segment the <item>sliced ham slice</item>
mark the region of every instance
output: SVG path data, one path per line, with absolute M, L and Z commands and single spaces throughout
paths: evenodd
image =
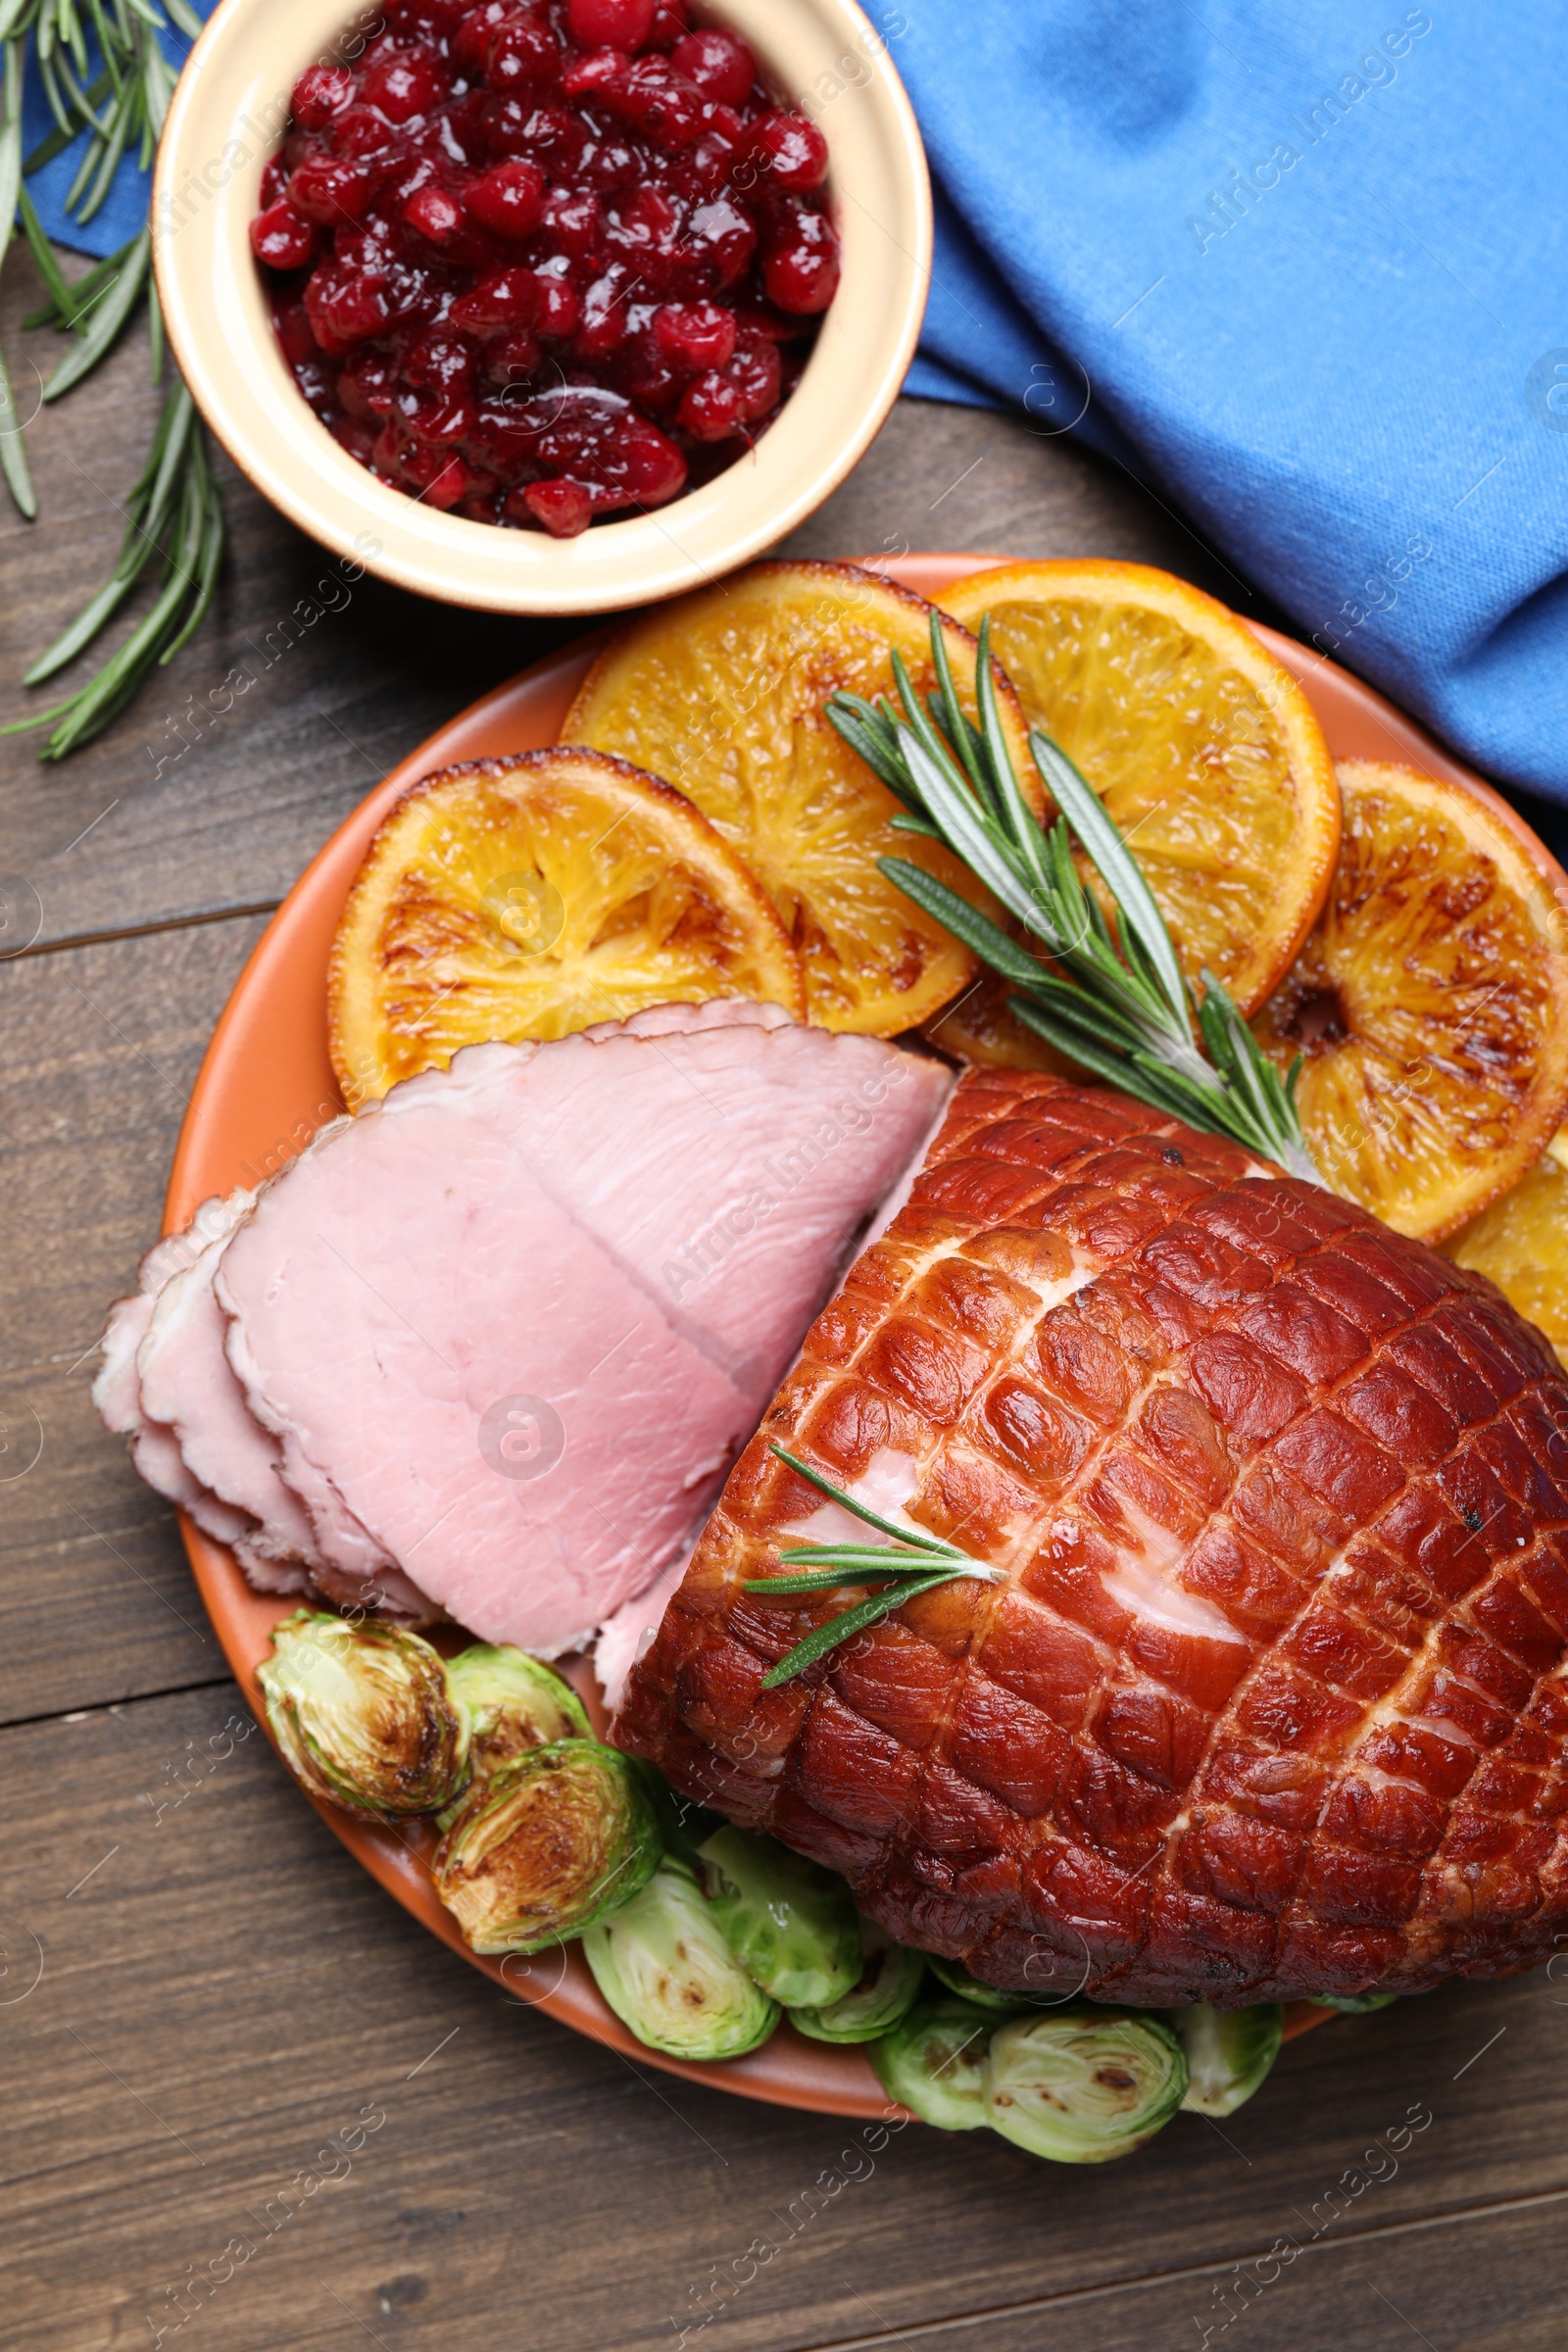
M 187 1229 L 160 1240 L 143 1257 L 138 1268 L 138 1289 L 111 1308 L 102 1345 L 103 1362 L 91 1388 L 92 1400 L 111 1431 L 130 1437 L 132 1460 L 144 1482 L 183 1509 L 216 1541 L 247 1549 L 258 1529 L 254 1514 L 214 1492 L 185 1458 L 177 1433 L 161 1411 L 145 1403 L 138 1362 L 166 1289 L 182 1278 L 210 1249 L 220 1248 L 254 1197 L 239 1190 L 224 1200 L 215 1196 L 202 1202 Z
M 252 1414 L 224 1350 L 225 1321 L 212 1285 L 227 1234 L 208 1244 L 194 1263 L 173 1274 L 159 1294 L 136 1358 L 143 1414 L 172 1428 L 188 1472 L 215 1494 L 258 1523 L 251 1546 L 259 1556 L 280 1562 L 295 1561 L 314 1571 L 320 1563 L 307 1511 L 278 1476 L 277 1447 Z
M 326 1511 L 340 1505 L 376 1548 L 475 1633 L 552 1655 L 577 1643 L 657 1577 L 693 1533 L 865 1223 L 906 1170 L 952 1085 L 945 1067 L 877 1041 L 798 1028 L 774 1007 L 676 1007 L 541 1047 L 473 1047 L 316 1142 L 259 1200 L 218 1263 L 214 1296 L 229 1319 L 227 1353 L 254 1416 L 278 1438 L 285 1479 L 308 1502 L 319 1544 Z

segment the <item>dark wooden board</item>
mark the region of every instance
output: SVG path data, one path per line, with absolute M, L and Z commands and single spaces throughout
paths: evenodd
M 1176 2343 L 1212 2311 L 1215 2270 L 1291 2237 L 1301 2249 L 1251 2324 L 1265 2347 L 1396 2342 L 1396 2325 L 1365 2309 L 1344 2336 L 1316 2333 L 1375 2278 L 1445 2351 L 1492 2341 L 1475 2320 L 1493 2289 L 1511 2297 L 1512 2325 L 1544 2328 L 1555 2291 L 1543 2195 L 1568 2196 L 1568 2120 L 1559 2091 L 1568 1995 L 1539 1979 L 1497 1989 L 1457 1988 L 1293 2044 L 1258 2099 L 1220 2129 L 1188 2117 L 1116 2170 L 1047 2167 L 987 2133 L 898 2132 L 759 2107 L 632 2067 L 513 2001 L 419 1931 L 359 1870 L 305 1804 L 226 1684 L 0 1733 L 0 2111 L 5 2117 L 11 2340 L 37 2352 L 135 2343 L 180 2278 L 239 2237 L 255 2249 L 213 2291 L 196 2340 L 220 2352 L 355 2339 L 349 2313 L 395 2346 L 542 2345 L 554 2352 L 647 2352 L 713 2311 L 704 2343 L 781 2352 L 994 2313 L 999 2345 Z M 387 2119 L 344 2164 L 318 2153 L 369 2103 Z M 1442 2324 L 1442 2295 L 1481 2296 L 1462 2331 Z M 1348 2172 L 1385 2174 L 1352 2193 Z
M 0 1413 L 0 2139 L 6 2191 L 0 2345 L 54 2352 L 180 2341 L 231 2352 L 360 2344 L 624 2352 L 669 2343 L 747 2352 L 871 2344 L 1112 2347 L 1216 2342 L 1288 2352 L 1416 2342 L 1446 2352 L 1527 2352 L 1560 2342 L 1558 2203 L 1568 2192 L 1568 2132 L 1558 2095 L 1568 1984 L 1457 1989 L 1296 2044 L 1256 2102 L 1220 2130 L 1189 2118 L 1115 2172 L 1046 2168 L 987 2134 L 949 2138 L 914 2127 L 879 2147 L 829 2120 L 754 2107 L 631 2067 L 514 2003 L 421 1933 L 361 1873 L 293 1789 L 238 1705 L 183 1564 L 172 1514 L 141 1487 L 86 1401 L 100 1316 L 153 1235 L 183 1099 L 218 1012 L 270 906 L 372 781 L 446 715 L 565 632 L 436 610 L 368 583 L 278 652 L 277 625 L 325 571 L 321 557 L 224 472 L 234 555 L 214 620 L 107 738 L 60 769 L 37 765 L 29 739 L 0 739 L 0 868 L 29 879 L 43 910 L 38 948 L 0 966 L 6 1051 L 0 1162 L 6 1211 Z M 808 555 L 948 545 L 1152 560 L 1271 618 L 1164 508 L 1082 452 L 1005 419 L 905 402 L 852 480 L 789 548 Z M 0 717 L 21 707 L 20 673 L 107 571 L 156 402 L 131 345 L 97 378 L 27 428 L 44 513 L 33 527 L 0 515 Z M 1433 2115 L 1392 2177 L 1348 2197 L 1313 2242 L 1314 2210 L 1414 2104 Z M 175 760 L 164 721 L 246 661 L 256 675 L 233 709 Z M 23 389 L 55 354 L 14 322 L 35 297 L 24 254 L 8 264 L 0 323 Z M 1304 2249 L 1224 2330 L 1214 2287 L 1288 2233 Z M 383 2116 L 338 2182 L 309 2190 L 322 2149 L 368 2106 Z
M 0 1035 L 5 1038 L 0 1154 L 7 1247 L 0 1252 L 1 1411 L 0 1496 L 0 1722 L 211 1679 L 225 1669 L 184 1563 L 172 1511 L 133 1474 L 123 1443 L 105 1432 L 88 1397 L 107 1302 L 133 1287 L 138 1257 L 157 1236 L 168 1169 L 191 1086 L 218 1012 L 262 926 L 260 916 L 212 922 L 0 963 Z

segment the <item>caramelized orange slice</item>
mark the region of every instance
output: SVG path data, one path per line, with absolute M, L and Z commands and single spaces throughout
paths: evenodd
M 1545 1154 L 1511 1189 L 1442 1244 L 1443 1253 L 1461 1265 L 1484 1274 L 1496 1284 L 1516 1309 L 1543 1332 L 1568 1366 L 1568 1131 L 1560 1131 Z
M 891 826 L 900 806 L 825 719 L 824 705 L 840 689 L 869 698 L 895 692 L 890 654 L 900 649 L 920 694 L 935 686 L 928 640 L 931 609 L 921 598 L 858 565 L 776 562 L 657 610 L 632 625 L 599 658 L 564 723 L 562 736 L 632 759 L 689 796 L 760 879 L 802 957 L 810 1020 L 831 1029 L 885 1035 L 916 1026 L 959 991 L 977 968 L 967 950 L 879 874 L 876 859 L 890 854 L 920 864 L 992 913 L 995 903 L 941 845 Z M 1014 699 L 1003 696 L 1020 776 L 1038 810 L 1045 803 Z M 976 648 L 963 629 L 947 624 L 954 677 L 970 714 Z
M 1563 1117 L 1568 1086 L 1568 879 L 1527 826 L 1499 800 L 1397 766 L 1350 760 L 1338 768 L 1346 820 L 1338 865 L 1324 912 L 1287 978 L 1252 1025 L 1278 1062 L 1304 1054 L 1298 1100 L 1307 1144 L 1326 1181 L 1402 1232 L 1431 1241 L 1452 1233 L 1512 1186 L 1541 1156 Z
M 1334 868 L 1341 820 L 1332 760 L 1303 691 L 1242 620 L 1214 600 L 1168 573 L 1136 564 L 1088 561 L 1025 563 L 974 574 L 944 593 L 943 607 L 972 630 L 990 613 L 992 650 L 1011 679 L 1029 721 L 1043 727 L 1076 761 L 1127 836 L 1170 927 L 1185 971 L 1197 983 L 1201 966 L 1212 969 L 1246 1012 L 1256 1008 L 1289 966 L 1322 905 Z
M 596 752 L 557 749 L 453 766 L 428 777 L 400 801 L 377 831 L 343 913 L 329 967 L 329 1029 L 332 1063 L 352 1108 L 423 1068 L 444 1067 L 461 1047 L 487 1040 L 552 1039 L 662 1003 L 745 997 L 775 1002 L 804 1019 L 805 1002 L 799 958 L 759 884 L 697 809 L 665 783 Z

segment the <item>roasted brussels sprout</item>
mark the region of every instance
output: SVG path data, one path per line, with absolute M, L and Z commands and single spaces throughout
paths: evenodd
M 1182 2103 L 1186 2109 L 1216 2118 L 1228 2116 L 1250 2099 L 1267 2077 L 1282 2045 L 1283 2010 L 1278 2004 L 1264 2004 L 1226 2012 L 1204 2004 L 1179 2008 L 1162 2013 L 1182 2043 L 1189 2070 L 1189 2084 Z
M 860 1920 L 861 1977 L 851 1991 L 825 2007 L 799 2007 L 790 2009 L 790 2022 L 806 2036 L 826 2042 L 851 2043 L 869 2041 L 887 2033 L 906 2015 L 918 1995 L 925 1970 L 925 1955 L 895 1944 L 873 1922 Z
M 1392 2004 L 1398 1996 L 1393 1993 L 1368 1992 L 1354 1995 L 1310 1995 L 1312 2003 L 1317 2006 L 1326 2006 L 1344 2014 L 1360 2014 L 1373 2012 Z
M 442 1838 L 431 1864 L 436 1892 L 456 1917 L 470 1948 L 483 1953 L 528 1953 L 577 1936 L 629 1901 L 650 1879 L 662 1854 L 657 1823 L 643 1777 L 629 1759 L 592 1740 L 571 1738 L 527 1750 L 497 1769 L 473 1804 L 464 1807 Z
M 1039 2004 L 1039 1996 L 1005 1990 L 988 1984 L 972 1975 L 961 1963 L 927 1953 L 926 1961 L 932 1972 L 952 1994 L 993 2014 L 1012 2016 Z
M 270 1727 L 286 1764 L 309 1790 L 354 1813 L 384 1818 L 432 1812 L 453 1802 L 469 1776 L 469 1726 L 466 1710 L 451 1691 L 444 1661 L 429 1642 L 406 1629 L 375 1619 L 351 1620 L 302 1608 L 273 1628 L 273 1654 L 257 1669 Z
M 471 1763 L 476 1778 L 489 1775 L 501 1764 L 533 1747 L 571 1738 L 591 1738 L 591 1727 L 582 1703 L 562 1677 L 536 1658 L 514 1646 L 474 1643 L 447 1663 L 450 1688 L 468 1710 L 472 1727 Z
M 706 1838 L 699 1850 L 703 1879 L 713 1916 L 737 1960 L 761 1988 L 786 2007 L 825 2008 L 855 1989 L 862 1968 L 858 1921 L 846 1881 L 768 1838 L 726 1826 Z
M 991 2027 L 975 2005 L 951 1997 L 918 2002 L 893 2030 L 868 2045 L 866 2054 L 884 2090 L 921 2120 L 946 2131 L 982 2129 L 989 2121 L 984 2094 L 984 2071 Z
M 583 1950 L 600 1990 L 612 2010 L 648 2047 L 690 2060 L 738 2058 L 760 2045 L 774 2030 L 782 2011 L 740 1967 L 690 1869 L 668 1857 L 632 1900 L 583 1936 Z
M 1180 2107 L 1188 2086 L 1188 2065 L 1180 2042 L 1170 2027 L 1148 2013 L 1126 2012 L 1081 2003 L 1068 2010 L 1028 2015 L 1004 2024 L 993 2033 L 984 2068 L 984 2119 L 1004 2136 L 1033 2153 L 1059 2162 L 1097 2164 L 1132 2151 L 1158 2131 Z

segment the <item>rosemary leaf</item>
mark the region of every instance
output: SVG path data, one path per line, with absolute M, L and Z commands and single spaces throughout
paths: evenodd
M 911 1529 L 887 1519 L 838 1486 L 825 1475 L 775 1442 L 771 1442 L 769 1449 L 774 1456 L 842 1508 L 904 1544 L 917 1543 L 921 1547 L 955 1560 L 967 1560 L 968 1556 L 957 1547 L 933 1535 Z
M 146 282 L 150 256 L 150 230 L 143 229 L 129 247 L 109 292 L 98 302 L 92 314 L 92 322 L 80 340 L 61 363 L 43 389 L 45 402 L 58 398 L 94 368 L 116 341 Z
M 898 1585 L 818 1626 L 762 1676 L 761 1689 L 771 1690 L 792 1679 L 818 1658 L 906 1603 L 962 1576 L 965 1570 L 939 1569 L 927 1576 Z
M 980 910 L 911 861 L 887 857 L 878 861 L 885 876 L 1021 992 L 1010 1004 L 1020 1020 L 1084 1068 L 1200 1130 L 1222 1134 L 1317 1182 L 1295 1104 L 1295 1073 L 1282 1082 L 1223 988 L 1206 971 L 1204 1004 L 1197 1006 L 1157 903 L 1130 847 L 1065 752 L 1038 727 L 1029 734 L 1031 757 L 1060 814 L 1049 829 L 1036 818 L 1018 784 L 997 699 L 988 619 L 982 622 L 975 678 L 976 725 L 959 706 L 940 618 L 932 614 L 930 651 L 938 688 L 922 706 L 898 653 L 891 662 L 903 710 L 840 693 L 825 705 L 828 719 L 905 806 L 898 829 L 932 832 L 1045 948 L 1055 968 L 1048 970 Z M 1114 934 L 1096 896 L 1084 887 L 1072 851 L 1074 838 L 1095 867 L 1116 907 Z

